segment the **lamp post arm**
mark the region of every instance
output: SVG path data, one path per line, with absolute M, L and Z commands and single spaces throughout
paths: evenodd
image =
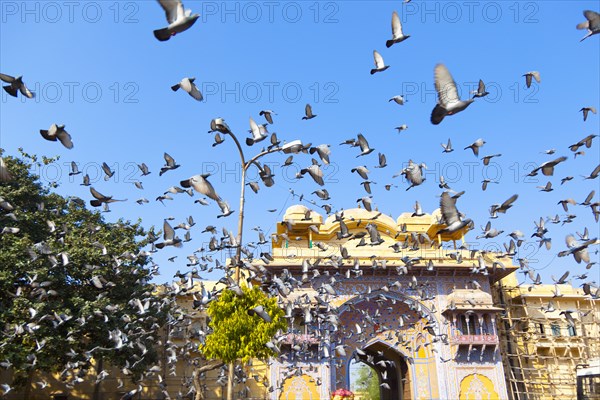
M 261 152 L 253 157 L 247 162 L 245 162 L 242 149 L 240 144 L 236 137 L 232 135 L 240 153 L 240 156 L 242 160 L 241 183 L 240 190 L 240 201 L 238 219 L 237 243 L 235 265 L 235 281 L 239 286 L 240 278 L 240 274 L 241 254 L 243 234 L 243 228 L 245 212 L 245 185 L 246 173 L 251 164 L 255 164 L 261 171 L 262 169 L 256 160 L 268 154 L 280 151 L 280 147 L 269 149 Z
M 281 151 L 283 149 L 280 147 L 276 147 L 261 152 L 250 159 L 245 165 L 245 169 L 250 168 L 248 167 L 252 164 L 259 166 L 256 161 L 260 158 L 268 154 Z
M 231 136 L 235 143 L 239 153 L 240 159 L 242 166 L 243 169 L 245 169 L 246 163 L 245 158 L 242 147 L 239 141 L 235 135 L 233 134 L 230 130 L 228 134 Z

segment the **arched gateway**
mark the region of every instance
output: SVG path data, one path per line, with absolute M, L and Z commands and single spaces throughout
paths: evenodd
M 403 214 L 395 222 L 391 217 L 360 209 L 346 210 L 342 219 L 348 230 L 341 233 L 339 217 L 330 216 L 324 221 L 321 215 L 302 206 L 290 207 L 272 240 L 273 260 L 264 264 L 278 284 L 270 283 L 272 289 L 278 291 L 282 307 L 288 311 L 289 332 L 280 343 L 282 356 L 270 365 L 271 399 L 328 398 L 335 389 L 350 387 L 350 366 L 353 361 L 363 362 L 373 368 L 380 382 L 380 399 L 385 400 L 403 400 L 459 398 L 464 392 L 465 377 L 476 376 L 486 383 L 486 388 L 503 399 L 507 397 L 503 370 L 499 354 L 495 315 L 501 309 L 492 305 L 490 284 L 515 270 L 509 259 L 502 259 L 504 269 L 491 268 L 500 255 L 463 250 L 456 247 L 457 240 L 464 246 L 464 235 L 468 228 L 450 235 L 440 235 L 439 211 L 419 217 Z M 280 285 L 295 281 L 296 287 L 289 291 Z M 473 263 L 483 269 L 474 274 Z

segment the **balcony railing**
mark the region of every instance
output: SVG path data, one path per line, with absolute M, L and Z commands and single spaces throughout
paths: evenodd
M 451 337 L 451 341 L 453 344 L 464 345 L 495 345 L 499 343 L 498 336 L 493 334 L 481 334 L 477 335 L 455 335 Z
M 287 344 L 303 344 L 314 345 L 319 344 L 320 340 L 316 337 L 312 335 L 308 334 L 304 334 L 288 333 L 282 341 L 282 343 Z

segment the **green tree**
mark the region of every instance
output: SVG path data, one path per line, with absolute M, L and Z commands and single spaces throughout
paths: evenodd
M 148 241 L 139 223 L 120 220 L 115 223 L 107 223 L 98 212 L 89 211 L 80 198 L 65 198 L 49 191 L 31 171 L 33 166 L 40 166 L 37 157 L 22 152 L 22 158 L 7 157 L 3 158 L 11 178 L 0 182 L 0 317 L 0 361 L 4 367 L 12 367 L 15 378 L 11 385 L 22 385 L 36 372 L 61 372 L 61 380 L 75 384 L 94 364 L 98 374 L 103 361 L 122 368 L 127 367 L 133 380 L 140 380 L 144 371 L 157 360 L 155 344 L 158 329 L 166 323 L 171 304 L 167 298 L 158 298 L 150 282 L 153 272 L 148 266 L 150 260 L 141 250 Z M 50 163 L 55 160 L 43 158 L 42 163 Z
M 238 359 L 245 363 L 254 358 L 263 359 L 276 355 L 272 342 L 273 338 L 279 330 L 285 330 L 287 326 L 284 317 L 284 312 L 277 304 L 277 298 L 267 296 L 259 287 L 255 286 L 251 289 L 243 285 L 241 297 L 230 289 L 223 290 L 218 298 L 210 303 L 207 312 L 210 319 L 209 325 L 210 331 L 200 349 L 205 357 L 220 360 L 230 365 L 229 381 L 232 382 L 234 364 Z M 260 306 L 268 316 L 269 322 L 253 311 Z
M 206 357 L 222 360 L 225 364 L 239 360 L 246 362 L 253 358 L 266 359 L 277 354 L 265 344 L 270 343 L 278 330 L 285 330 L 287 326 L 282 309 L 278 307 L 276 298 L 267 296 L 258 286 L 252 288 L 242 287 L 243 295 L 239 297 L 234 291 L 227 289 L 222 291 L 218 298 L 210 303 L 207 312 L 210 318 L 209 327 L 211 331 L 206 337 L 205 343 L 199 348 Z M 262 306 L 272 321 L 268 322 L 252 311 L 256 306 Z
M 372 368 L 363 363 L 360 363 L 356 373 L 355 384 L 355 391 L 359 391 L 366 394 L 365 400 L 380 400 L 380 393 L 379 380 L 377 376 Z

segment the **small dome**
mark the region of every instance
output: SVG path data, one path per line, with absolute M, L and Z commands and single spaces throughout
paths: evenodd
M 296 221 L 305 220 L 306 212 L 311 211 L 311 216 L 309 221 L 317 222 L 322 223 L 322 216 L 315 211 L 310 209 L 305 206 L 301 205 L 293 205 L 288 208 L 285 213 L 283 219 L 285 221 L 289 220 Z

